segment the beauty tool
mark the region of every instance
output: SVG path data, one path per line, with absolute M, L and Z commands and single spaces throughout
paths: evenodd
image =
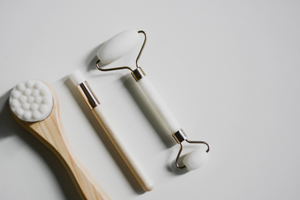
M 18 84 L 12 91 L 9 100 L 10 108 L 13 116 L 18 123 L 36 137 L 55 153 L 55 154 L 63 164 L 69 173 L 82 199 L 91 200 L 109 200 L 110 198 L 105 192 L 97 183 L 77 158 L 68 141 L 63 128 L 60 115 L 58 99 L 53 89 L 47 84 L 38 80 L 29 80 Z
M 77 70 L 70 75 L 69 76 L 77 88 L 89 107 L 91 111 L 94 115 L 113 144 L 129 168 L 141 186 L 145 191 L 150 191 L 153 189 L 154 185 L 152 181 L 138 162 L 123 144 L 118 136 L 118 131 L 115 130 L 115 127 L 110 120 L 102 104 L 98 100 L 94 94 L 88 83 L 79 70 Z
M 180 169 L 187 167 L 188 170 L 192 170 L 197 168 L 201 166 L 207 158 L 207 152 L 209 152 L 209 146 L 207 142 L 201 141 L 192 141 L 188 140 L 186 135 L 179 124 L 162 99 L 142 69 L 138 64 L 138 61 L 143 50 L 147 39 L 145 31 L 127 30 L 116 35 L 104 43 L 100 48 L 97 54 L 98 60 L 96 64 L 97 69 L 101 71 L 110 71 L 115 70 L 126 69 L 130 70 L 133 77 L 138 84 L 145 95 L 165 125 L 176 141 L 180 145 L 180 149 L 176 158 L 175 163 L 176 167 Z M 137 45 L 140 40 L 140 34 L 144 35 L 144 40 L 142 46 L 136 59 L 136 69 L 133 69 L 127 66 L 106 69 L 99 66 L 99 63 L 106 64 L 110 63 L 124 56 L 134 49 Z M 183 148 L 182 143 L 185 141 L 193 144 L 198 143 L 203 144 L 207 146 L 206 150 L 202 148 L 194 152 L 191 152 L 186 155 L 183 161 L 184 165 L 181 166 L 177 163 Z

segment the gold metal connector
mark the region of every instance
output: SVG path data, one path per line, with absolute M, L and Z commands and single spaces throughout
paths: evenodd
M 146 76 L 145 72 L 143 71 L 141 67 L 137 67 L 136 69 L 131 72 L 132 75 L 136 81 L 137 82 L 145 76 Z
M 188 140 L 186 135 L 184 131 L 181 129 L 179 130 L 171 136 L 173 136 L 173 137 L 180 146 L 180 148 L 175 161 L 175 166 L 180 169 L 184 169 L 186 167 L 185 165 L 181 166 L 179 165 L 178 161 L 181 153 L 183 149 L 182 141 L 183 142 L 185 141 L 189 143 L 194 143 L 203 144 L 207 146 L 207 148 L 206 152 L 208 153 L 210 149 L 210 148 L 209 144 L 203 141 L 192 141 Z
M 81 94 L 82 98 L 83 97 L 87 104 L 90 108 L 90 109 L 94 109 L 96 106 L 100 104 L 100 103 L 96 96 L 95 96 L 88 83 L 86 81 L 84 82 L 83 82 L 77 86 L 77 88 Z

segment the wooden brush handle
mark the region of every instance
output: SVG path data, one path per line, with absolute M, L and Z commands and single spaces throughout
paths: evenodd
M 59 105 L 57 97 L 55 93 L 49 85 L 48 87 L 50 88 L 53 95 L 54 104 L 53 109 L 49 117 L 42 121 L 33 123 L 27 122 L 21 120 L 12 112 L 13 116 L 19 124 L 29 131 L 47 146 L 52 150 L 61 161 L 69 173 L 74 183 L 80 194 L 83 199 L 92 200 L 110 200 L 109 196 L 105 192 L 97 183 L 77 158 L 70 145 L 64 132 L 61 121 L 60 116 L 59 109 Z
M 108 115 L 107 115 L 105 110 L 101 104 L 100 104 L 93 109 L 92 108 L 92 112 L 102 127 L 121 156 L 135 177 L 143 189 L 143 190 L 147 191 L 151 191 L 153 189 L 154 185 L 152 181 L 138 161 L 133 157 L 131 152 L 128 151 L 128 148 L 125 147 L 118 136 L 117 132 L 109 119 Z

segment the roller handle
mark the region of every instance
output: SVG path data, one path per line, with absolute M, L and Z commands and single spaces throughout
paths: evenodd
M 176 133 L 177 131 L 181 129 L 181 128 L 174 116 L 169 109 L 153 85 L 150 81 L 147 76 L 144 76 L 144 77 L 137 81 L 137 82 L 145 95 L 157 113 L 168 129 L 171 133 L 172 134 Z
M 145 191 L 150 191 L 153 189 L 154 185 L 152 181 L 148 176 L 141 166 L 138 162 L 121 142 L 119 136 L 118 138 L 117 132 L 118 131 L 114 130 L 114 126 L 109 119 L 108 115 L 107 115 L 105 110 L 101 104 L 98 104 L 93 110 L 92 108 L 92 112 L 100 124 L 103 128 L 109 138 L 129 168 L 141 186 Z

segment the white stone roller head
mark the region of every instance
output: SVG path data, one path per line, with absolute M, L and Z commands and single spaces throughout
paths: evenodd
M 24 121 L 29 122 L 34 122 L 41 121 L 47 118 L 50 114 L 53 108 L 53 97 L 51 92 L 47 85 L 41 81 L 37 80 L 27 80 L 29 81 L 20 82 L 12 91 L 9 100 L 9 104 L 12 111 L 18 118 Z
M 107 64 L 119 59 L 127 54 L 135 48 L 140 38 L 140 36 L 137 30 L 128 30 L 120 33 L 114 36 L 104 43 L 100 48 L 97 54 L 98 59 L 100 60 L 102 64 Z
M 188 171 L 194 170 L 199 168 L 204 164 L 205 164 L 208 158 L 208 153 L 207 153 L 205 148 L 198 148 L 198 149 L 191 152 L 187 154 L 184 158 L 182 162 L 186 167 Z

